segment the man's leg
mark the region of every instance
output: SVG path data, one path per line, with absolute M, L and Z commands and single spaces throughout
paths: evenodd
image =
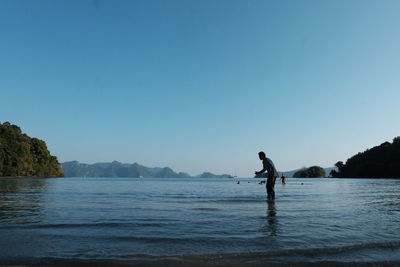
M 271 199 L 275 199 L 274 182 L 271 187 Z
M 273 180 L 269 179 L 268 178 L 266 185 L 268 197 L 267 195 L 268 200 L 269 199 L 273 199 Z
M 276 178 L 274 173 L 269 173 L 268 176 L 268 182 L 267 182 L 269 185 L 269 190 L 270 194 L 269 195 L 271 200 L 275 199 L 275 193 L 274 189 L 275 181 Z

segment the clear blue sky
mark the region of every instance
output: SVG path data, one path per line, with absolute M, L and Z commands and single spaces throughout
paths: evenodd
M 129 163 L 137 162 L 149 166 L 165 166 L 195 174 L 205 171 L 250 176 L 261 166 L 256 154 L 262 149 L 270 156 L 279 170 L 288 170 L 311 165 L 332 166 L 335 162 L 400 135 L 400 15 L 400 1 L 343 1 L 280 1 L 255 0 L 141 1 L 35 1 L 1 0 L 0 5 L 0 122 L 9 121 L 20 126 L 29 135 L 45 140 L 50 150 L 61 162 L 73 160 L 90 163 L 116 160 Z

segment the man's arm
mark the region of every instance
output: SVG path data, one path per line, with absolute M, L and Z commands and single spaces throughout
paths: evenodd
M 266 163 L 263 162 L 263 169 L 262 170 L 258 172 L 256 170 L 255 174 L 258 175 L 259 175 L 265 172 L 266 170 L 267 172 L 268 167 Z
M 264 168 L 262 170 L 258 172 L 256 170 L 255 174 L 258 175 L 262 174 L 263 173 L 268 169 Z

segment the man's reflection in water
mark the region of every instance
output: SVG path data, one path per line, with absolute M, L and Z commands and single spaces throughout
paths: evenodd
M 267 214 L 266 218 L 267 220 L 267 224 L 266 226 L 270 236 L 276 236 L 277 234 L 277 216 L 276 218 L 277 211 L 276 207 L 275 202 L 274 200 L 268 200 L 267 203 Z

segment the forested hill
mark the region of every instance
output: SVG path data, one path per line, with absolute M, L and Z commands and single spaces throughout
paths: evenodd
M 56 157 L 51 155 L 48 150 L 45 142 L 36 138 L 32 138 L 21 132 L 21 129 L 17 126 L 6 122 L 2 124 L 0 122 L 0 177 L 60 177 L 64 176 L 62 170 Z
M 392 143 L 388 142 L 381 144 L 356 155 L 348 159 L 344 165 L 342 162 L 335 163 L 339 171 L 332 171 L 331 174 L 334 177 L 361 178 L 400 178 L 400 137 L 395 137 Z
M 322 167 L 318 166 L 314 166 L 307 168 L 303 168 L 294 173 L 293 176 L 295 178 L 321 178 L 325 177 L 326 174 L 324 169 Z
M 176 173 L 171 169 L 167 167 L 161 168 L 154 168 L 146 167 L 137 163 L 129 164 L 116 161 L 104 163 L 87 164 L 76 161 L 72 161 L 68 162 L 65 162 L 61 164 L 65 174 L 68 177 L 138 177 L 167 178 L 188 178 L 193 177 L 187 173 L 181 172 Z M 217 175 L 207 172 L 205 172 L 195 177 L 204 178 L 217 178 L 232 177 L 226 174 L 221 175 Z

